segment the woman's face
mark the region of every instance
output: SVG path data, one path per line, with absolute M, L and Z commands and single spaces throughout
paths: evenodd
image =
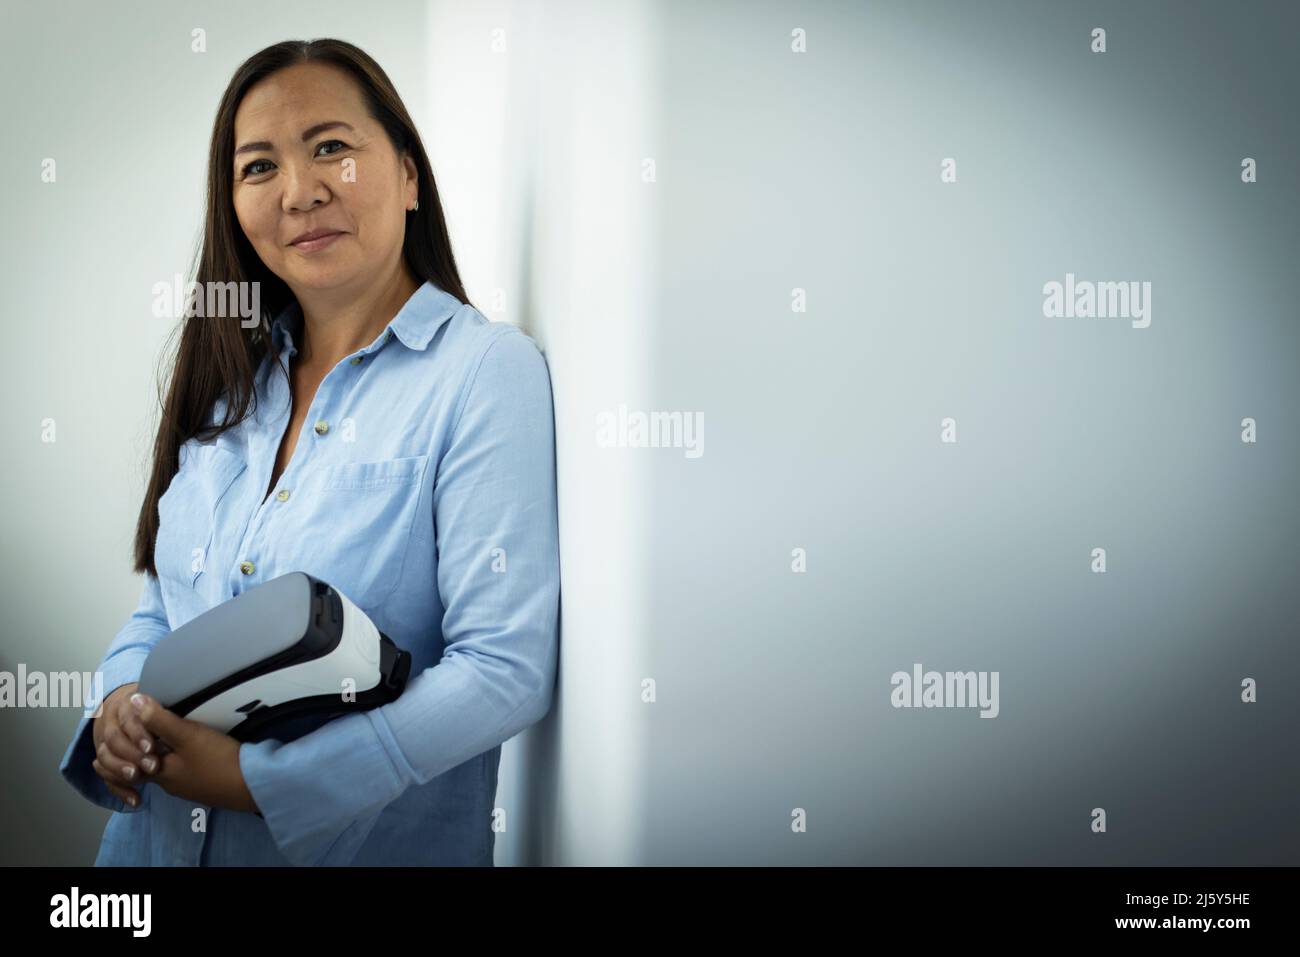
M 249 89 L 235 112 L 233 204 L 240 226 L 267 268 L 286 283 L 299 299 L 316 291 L 362 289 L 390 273 L 400 261 L 407 211 L 417 199 L 417 171 L 409 156 L 399 156 L 380 125 L 366 112 L 360 88 L 345 71 L 325 64 L 309 63 L 286 68 L 258 82 Z M 312 242 L 294 242 L 305 233 L 325 230 L 336 235 Z

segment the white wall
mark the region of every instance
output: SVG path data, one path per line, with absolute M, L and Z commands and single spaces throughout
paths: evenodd
M 647 574 L 651 535 L 645 462 L 595 445 L 596 412 L 644 394 L 649 386 L 650 337 L 655 324 L 655 202 L 640 176 L 640 161 L 655 138 L 652 62 L 656 27 L 648 3 L 592 3 L 431 3 L 429 23 L 429 111 L 423 124 L 469 296 L 491 319 L 515 322 L 537 339 L 549 362 L 555 396 L 562 565 L 562 636 L 559 691 L 551 716 L 504 748 L 498 804 L 507 809 L 508 831 L 498 837 L 497 863 L 635 864 L 643 855 L 645 708 L 639 697 L 649 644 Z

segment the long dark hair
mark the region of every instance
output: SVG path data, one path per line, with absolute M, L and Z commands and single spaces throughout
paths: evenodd
M 398 153 L 408 152 L 418 170 L 418 213 L 407 217 L 402 257 L 419 282 L 429 281 L 463 302 L 468 302 L 457 270 L 432 169 L 414 123 L 387 74 L 366 52 L 337 38 L 306 41 L 283 41 L 259 51 L 237 68 L 222 97 L 215 118 L 209 151 L 206 216 L 202 244 L 196 258 L 194 280 L 205 290 L 208 282 L 258 282 L 262 315 L 257 326 L 245 327 L 241 322 L 214 322 L 188 316 L 182 320 L 168 383 L 160 383 L 161 418 L 154 444 L 151 472 L 137 524 L 134 546 L 134 571 L 157 575 L 153 555 L 159 522 L 157 504 L 179 468 L 179 448 L 192 436 L 207 441 L 234 427 L 255 411 L 255 374 L 266 355 L 279 360 L 269 333 L 269 321 L 295 300 L 288 286 L 262 263 L 237 221 L 232 201 L 233 181 L 234 116 L 249 87 L 283 68 L 307 62 L 321 62 L 343 68 L 358 82 L 371 117 L 380 123 Z M 216 399 L 226 396 L 222 422 L 210 423 Z

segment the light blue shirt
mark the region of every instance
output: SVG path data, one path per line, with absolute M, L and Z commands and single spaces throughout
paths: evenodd
M 343 359 L 320 382 L 289 464 L 268 497 L 266 492 L 292 400 L 285 372 L 265 358 L 257 374 L 257 409 L 247 420 L 207 444 L 191 438 L 181 449 L 179 470 L 158 504 L 160 523 L 155 554 L 158 577 L 146 574 L 138 607 L 109 646 L 102 663 L 103 695 L 138 678 L 150 649 L 161 637 L 203 612 L 277 575 L 301 570 L 332 584 L 366 612 L 380 630 L 413 656 L 409 681 L 397 701 L 239 746 L 239 766 L 262 817 L 176 798 L 151 781 L 140 786 L 136 810 L 111 794 L 94 770 L 91 720 L 83 715 L 60 766 L 61 775 L 89 800 L 111 810 L 96 865 L 492 865 L 500 744 L 546 715 L 552 700 L 558 651 L 559 561 L 552 394 L 546 362 L 534 340 L 508 323 L 494 322 L 427 281 L 371 344 Z M 296 303 L 277 316 L 270 332 L 288 356 L 302 323 Z M 220 422 L 225 396 L 212 414 Z

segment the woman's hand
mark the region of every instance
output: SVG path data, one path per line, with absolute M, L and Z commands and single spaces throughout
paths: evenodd
M 101 712 L 92 723 L 92 739 L 97 754 L 92 766 L 104 781 L 110 792 L 133 807 L 138 806 L 140 798 L 135 788 L 147 780 L 141 772 L 149 773 L 157 768 L 160 753 L 155 735 L 144 727 L 136 711 L 129 704 L 130 695 L 135 692 L 138 683 L 132 682 L 115 689 L 103 702 Z
M 258 810 L 243 778 L 239 762 L 240 741 L 199 722 L 182 718 L 161 706 L 154 698 L 136 692 L 128 701 L 144 729 L 156 735 L 167 752 L 158 769 L 147 777 L 174 796 L 211 806 L 249 812 Z

